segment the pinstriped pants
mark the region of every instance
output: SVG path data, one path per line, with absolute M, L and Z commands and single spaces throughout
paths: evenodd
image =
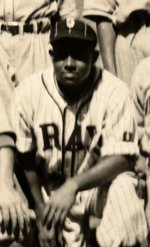
M 144 213 L 144 204 L 142 200 L 138 198 L 136 193 L 136 189 L 138 182 L 136 178 L 131 176 L 127 173 L 124 173 L 117 176 L 109 186 L 108 188 L 98 188 L 78 193 L 74 207 L 70 210 L 70 215 L 66 218 L 64 226 L 63 234 L 67 247 L 82 247 L 87 246 L 84 236 L 83 230 L 84 226 L 84 215 L 94 215 L 100 218 L 100 220 L 96 230 L 96 238 L 99 246 L 104 247 L 132 246 L 137 243 L 141 243 L 143 247 L 146 240 L 148 231 L 147 229 L 147 225 Z

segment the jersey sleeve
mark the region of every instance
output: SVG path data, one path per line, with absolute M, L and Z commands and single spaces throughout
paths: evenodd
M 119 25 L 127 21 L 130 16 L 135 12 L 140 11 L 144 11 L 149 12 L 150 8 L 149 4 L 149 0 L 121 0 L 117 0 L 117 6 L 114 15 L 114 23 L 117 25 Z
M 142 153 L 149 156 L 150 154 L 150 79 L 149 81 L 150 75 L 149 64 L 150 60 L 149 58 L 145 58 L 139 65 L 135 71 L 132 78 L 132 91 L 134 103 L 135 115 L 138 127 L 138 136 L 140 149 L 141 153 Z
M 99 1 L 95 0 L 84 0 L 83 3 L 83 16 L 96 16 L 105 17 L 111 20 L 112 20 L 112 16 L 116 8 L 116 0 L 97 0 Z
M 110 96 L 105 115 L 102 132 L 102 140 L 101 155 L 102 157 L 112 155 L 138 155 L 139 153 L 138 144 L 137 139 L 136 124 L 134 117 L 133 108 L 133 103 L 129 94 L 128 89 L 124 88 L 120 90 L 115 89 L 111 96 Z
M 35 145 L 33 133 L 32 128 L 32 114 L 31 95 L 31 89 L 28 87 L 25 88 L 21 87 L 23 85 L 19 85 L 15 90 L 13 96 L 13 98 L 11 104 L 11 118 L 13 127 L 16 134 L 16 146 L 19 152 L 26 153 L 24 152 L 29 152 L 35 149 Z
M 78 16 L 79 12 L 78 14 L 79 11 L 77 7 L 78 7 L 76 3 L 76 1 L 72 0 L 64 0 L 66 1 L 60 0 L 58 4 L 59 15 L 64 18 L 64 17 L 69 16 L 75 17 Z
M 14 147 L 15 145 L 15 134 L 11 126 L 6 110 L 2 100 L 0 96 L 0 107 L 1 111 L 0 120 L 0 148 L 2 147 L 11 146 L 9 147 Z
M 125 155 L 135 157 L 139 156 L 139 150 L 138 145 L 136 124 L 133 111 L 133 102 L 129 94 L 129 91 L 125 85 L 120 91 L 115 86 L 113 92 L 107 94 L 106 90 L 109 91 L 109 87 L 107 83 L 107 86 L 103 92 L 106 98 L 109 98 L 109 100 L 106 99 L 106 103 L 105 108 L 103 115 L 103 122 L 102 127 L 96 134 L 96 138 L 91 144 L 90 149 L 80 167 L 79 172 L 80 173 L 88 169 L 98 162 L 99 158 L 104 157 L 115 155 Z M 96 117 L 97 121 L 101 122 L 101 116 L 99 120 L 98 111 Z M 120 80 L 119 83 L 123 83 Z

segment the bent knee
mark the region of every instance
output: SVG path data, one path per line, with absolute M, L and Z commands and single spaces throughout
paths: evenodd
M 9 241 L 5 240 L 7 241 L 0 241 L 0 247 L 24 247 L 26 246 L 22 243 L 15 241 Z

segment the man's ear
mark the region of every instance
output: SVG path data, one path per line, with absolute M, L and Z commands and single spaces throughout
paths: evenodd
M 99 55 L 99 51 L 98 50 L 94 50 L 93 55 L 93 59 L 92 60 L 94 64 L 97 60 Z

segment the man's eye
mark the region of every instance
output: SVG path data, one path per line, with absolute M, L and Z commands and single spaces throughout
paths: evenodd
M 85 51 L 85 49 L 79 50 L 80 49 L 75 49 L 70 51 L 68 48 L 68 50 L 66 49 L 62 50 L 64 49 L 56 49 L 54 53 L 54 60 L 63 60 L 69 56 L 70 56 L 75 59 L 80 61 L 85 60 L 89 59 L 88 58 L 88 52 Z
M 54 59 L 65 59 L 63 58 L 67 57 L 67 53 L 60 51 L 56 51 L 58 52 L 54 52 Z

